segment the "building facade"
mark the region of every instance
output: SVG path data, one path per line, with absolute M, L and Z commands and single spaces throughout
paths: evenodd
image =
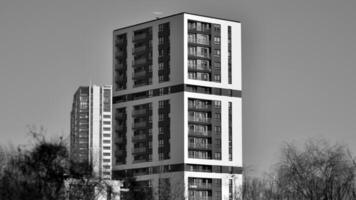
M 112 90 L 111 86 L 100 86 L 92 85 L 78 88 L 74 95 L 71 114 L 70 148 L 70 157 L 73 162 L 78 163 L 89 163 L 95 176 L 105 179 L 111 179 L 112 165 L 112 130 L 111 132 L 112 124 L 112 101 L 111 103 L 112 95 Z
M 164 199 L 162 186 L 168 187 L 171 196 L 181 195 L 191 200 L 217 200 L 234 199 L 242 182 L 242 144 L 241 111 L 241 24 L 235 21 L 185 13 L 170 16 L 115 30 L 113 34 L 113 145 L 113 178 L 118 179 L 128 176 L 134 176 L 145 185 L 162 191 L 155 192 L 157 199 Z

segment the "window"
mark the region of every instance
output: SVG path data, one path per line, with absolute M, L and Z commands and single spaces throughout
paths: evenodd
M 104 156 L 110 156 L 112 154 L 108 153 L 103 153 Z
M 163 70 L 164 68 L 164 63 L 160 62 L 159 65 L 159 70 Z
M 216 32 L 220 32 L 220 26 L 221 25 L 217 24 L 212 25 L 214 26 L 214 31 Z
M 219 159 L 220 161 L 221 157 L 221 153 L 217 152 L 214 154 L 214 158 L 217 159 Z
M 214 75 L 214 80 L 217 81 L 221 81 L 221 76 L 219 75 Z
M 214 106 L 217 108 L 220 108 L 221 106 L 221 101 L 212 101 L 214 102 Z
M 159 121 L 163 121 L 165 118 L 164 114 L 159 114 Z
M 164 160 L 164 153 L 159 153 L 159 160 Z
M 164 38 L 163 37 L 159 37 L 159 43 L 160 45 L 164 43 Z
M 110 159 L 103 159 L 103 162 L 110 162 Z
M 109 115 L 103 115 L 104 118 L 111 118 L 111 116 Z
M 163 49 L 159 49 L 159 55 L 161 58 L 164 54 L 164 50 Z
M 165 140 L 161 139 L 159 141 L 159 147 L 163 147 L 164 145 L 164 141 Z
M 216 37 L 215 35 L 214 40 L 215 45 L 216 44 L 220 44 L 220 37 Z
M 220 56 L 220 50 L 215 50 L 215 56 Z
M 164 128 L 163 127 L 159 127 L 159 134 L 164 134 Z
M 164 76 L 163 75 L 159 75 L 159 82 L 163 82 L 164 80 Z
M 216 126 L 215 125 L 214 130 L 216 133 L 220 133 L 221 131 L 221 126 Z
M 103 121 L 103 124 L 108 125 L 112 124 L 111 123 L 110 121 Z
M 112 129 L 109 127 L 104 127 L 103 130 L 106 131 L 110 131 Z

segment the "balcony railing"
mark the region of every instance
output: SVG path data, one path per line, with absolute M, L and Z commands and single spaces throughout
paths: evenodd
M 144 70 L 140 70 L 142 71 L 135 72 L 134 71 L 132 75 L 133 77 L 133 78 L 137 79 L 138 78 L 145 77 L 147 74 L 148 73 Z
M 188 26 L 188 31 L 193 31 L 206 32 L 210 32 L 210 28 L 204 27 L 190 26 Z
M 126 128 L 125 127 L 124 123 L 120 124 L 119 124 L 116 129 L 116 131 L 122 131 Z
M 192 131 L 190 130 L 188 134 L 191 136 L 206 137 L 211 137 L 211 131 L 202 132 L 200 131 Z
M 211 123 L 211 118 L 207 118 L 193 117 L 188 117 L 188 121 L 193 122 L 198 122 L 207 123 Z
M 133 128 L 145 128 L 147 126 L 147 122 L 143 121 L 145 122 L 139 122 L 133 123 Z
M 189 196 L 189 200 L 212 200 L 212 197 L 210 196 L 202 196 L 196 195 L 198 196 Z
M 205 45 L 210 45 L 210 41 L 206 39 L 193 38 L 190 38 L 189 37 L 188 42 L 193 43 Z
M 211 71 L 211 66 L 197 65 L 188 65 L 188 69 L 190 70 L 199 71 Z
M 142 59 L 134 60 L 132 63 L 132 65 L 139 65 L 147 63 L 147 59 L 145 58 L 140 58 Z
M 197 57 L 207 58 L 210 58 L 210 53 L 202 53 L 192 52 L 188 52 L 189 54 L 187 55 Z
M 211 144 L 207 144 L 197 143 L 189 143 L 189 148 L 202 149 L 211 149 Z
M 141 140 L 145 140 L 146 139 L 146 135 L 145 134 L 141 134 L 139 135 L 134 135 L 132 138 L 133 141 Z
M 197 104 L 189 103 L 188 106 L 189 109 L 204 110 L 211 110 L 211 105 L 207 105 Z
M 140 33 L 142 34 L 138 34 L 133 37 L 133 40 L 134 42 L 138 40 L 147 39 L 145 38 L 149 35 L 146 33 Z
M 116 64 L 116 70 L 120 70 L 124 69 L 124 64 Z
M 126 114 L 121 112 L 116 114 L 116 118 L 114 119 L 118 120 L 121 120 L 125 118 L 126 118 Z
M 147 150 L 146 147 L 140 147 L 138 148 L 133 148 L 132 151 L 134 153 L 146 153 Z
M 212 188 L 212 184 L 210 183 L 189 183 L 189 188 L 196 189 L 210 189 Z
M 133 50 L 132 50 L 134 54 L 141 52 L 146 50 L 146 46 L 144 45 L 142 46 L 138 46 L 140 47 L 133 48 Z
M 127 41 L 124 39 L 119 39 L 117 40 L 116 41 L 116 45 L 120 45 L 125 43 Z
M 138 110 L 134 110 L 132 113 L 133 116 L 141 115 L 145 115 L 147 112 L 147 110 L 145 109 L 140 109 Z
M 125 138 L 123 137 L 116 137 L 115 142 L 117 143 L 121 143 L 125 142 Z
M 121 156 L 125 155 L 126 152 L 123 150 L 117 150 L 115 153 L 116 156 Z

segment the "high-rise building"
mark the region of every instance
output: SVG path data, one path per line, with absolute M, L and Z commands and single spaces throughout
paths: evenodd
M 113 178 L 118 179 L 128 176 L 133 176 L 143 184 L 159 189 L 163 186 L 168 187 L 171 195 L 181 194 L 191 200 L 217 200 L 234 199 L 242 182 L 242 150 L 241 105 L 241 24 L 237 21 L 184 13 L 174 15 L 114 30 L 113 35 L 113 136 L 114 140 L 113 165 Z M 162 192 L 158 192 L 158 199 L 165 199 Z
M 111 155 L 112 149 L 112 116 L 111 111 L 112 105 L 111 101 L 112 95 L 112 86 L 100 86 L 92 85 L 78 88 L 74 95 L 71 114 L 70 148 L 70 156 L 71 160 L 78 164 L 82 163 L 87 164 L 92 168 L 94 176 L 106 179 L 111 179 L 112 163 Z

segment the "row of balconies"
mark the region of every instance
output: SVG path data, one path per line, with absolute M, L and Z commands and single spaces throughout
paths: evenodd
M 189 24 L 188 27 L 188 31 L 193 32 L 203 32 L 208 34 L 209 32 L 210 34 L 210 29 L 211 31 L 210 27 L 200 26 L 196 26 Z
M 190 51 L 189 53 L 188 51 L 188 56 L 200 57 L 210 59 L 211 55 L 210 57 L 210 53 L 198 52 Z
M 211 72 L 211 66 L 199 65 L 188 65 L 188 70 L 191 71 L 204 71 Z
M 210 183 L 199 183 L 189 182 L 189 188 L 192 189 L 212 189 L 212 184 Z
M 152 37 L 152 33 L 148 32 L 142 32 L 144 33 L 136 34 L 135 34 L 132 40 L 134 42 L 136 42 L 140 40 L 147 39 L 151 39 Z
M 196 103 L 191 102 L 193 101 L 189 101 L 188 106 L 189 109 L 200 110 L 211 110 L 211 105 L 202 104 Z
M 210 150 L 212 146 L 210 145 L 212 144 L 202 143 L 189 143 L 188 147 L 190 148 L 197 149 L 205 149 Z
M 141 153 L 146 153 L 147 152 L 147 148 L 145 147 L 140 147 L 138 148 L 132 148 L 132 153 L 136 154 Z
M 211 123 L 211 118 L 197 117 L 195 117 L 189 116 L 188 119 L 189 122 L 196 122 L 207 123 Z
M 191 36 L 188 40 L 189 43 L 192 43 L 206 45 L 210 45 L 210 40 L 197 38 L 191 38 Z
M 188 132 L 189 136 L 206 137 L 211 137 L 211 131 L 203 131 L 205 132 L 197 131 L 191 131 L 191 130 Z
M 212 197 L 210 196 L 189 196 L 189 200 L 212 200 Z

